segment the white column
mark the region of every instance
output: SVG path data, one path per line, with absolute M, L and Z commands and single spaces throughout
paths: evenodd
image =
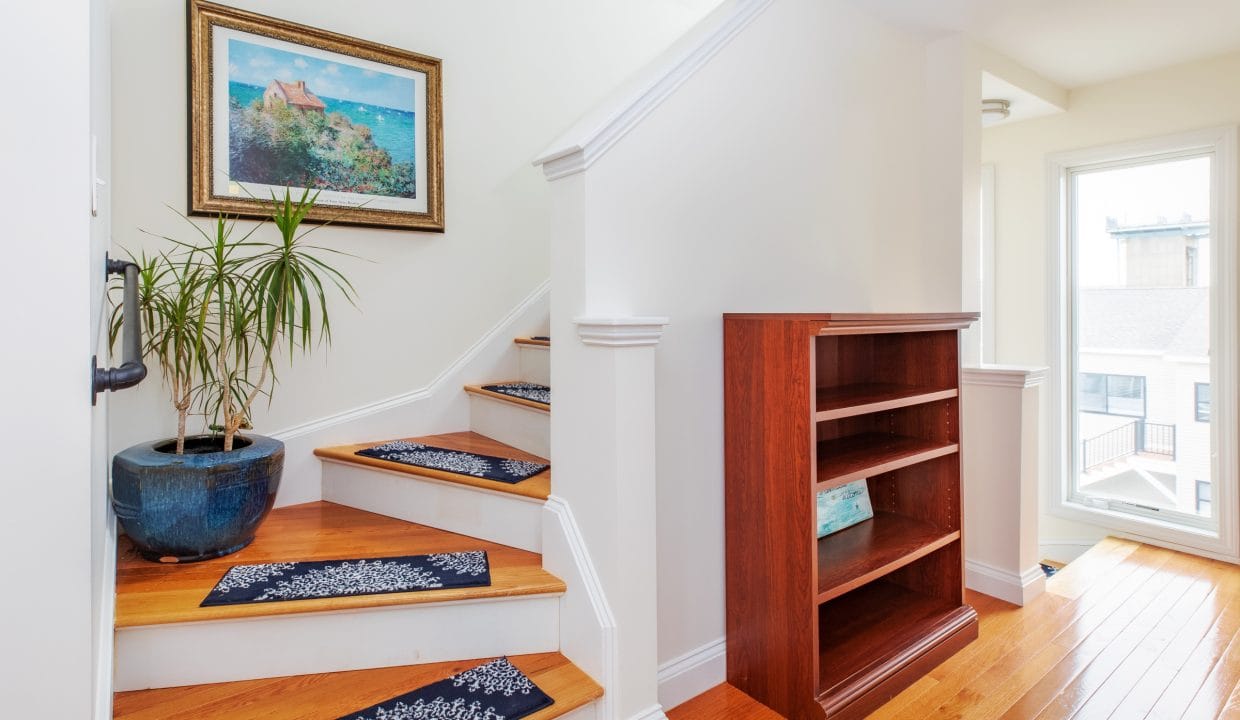
M 552 446 L 556 472 L 556 494 L 569 503 L 578 521 L 613 620 L 605 663 L 607 677 L 596 678 L 606 687 L 606 720 L 664 719 L 657 697 L 657 565 L 656 561 L 655 350 L 667 318 L 573 317 L 571 335 L 561 331 L 552 347 L 556 399 L 552 419 Z
M 1046 368 L 990 365 L 963 370 L 962 411 L 966 585 L 971 589 L 1021 605 L 1044 592 L 1045 578 L 1039 565 L 1038 528 L 1039 386 L 1045 378 Z

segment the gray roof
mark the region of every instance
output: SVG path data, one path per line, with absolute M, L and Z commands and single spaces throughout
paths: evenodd
M 1078 309 L 1080 347 L 1084 349 L 1103 349 L 1153 351 L 1171 355 L 1206 356 L 1209 350 L 1209 330 L 1208 323 L 1209 287 L 1172 287 L 1168 288 L 1110 288 L 1084 289 L 1080 291 Z

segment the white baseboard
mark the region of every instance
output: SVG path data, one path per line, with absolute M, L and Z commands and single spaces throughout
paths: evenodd
M 463 385 L 515 377 L 519 371 L 518 356 L 512 341 L 516 337 L 545 332 L 550 303 L 550 280 L 541 284 L 514 309 L 426 386 L 275 432 L 270 434 L 286 443 L 285 467 L 276 505 L 281 506 L 321 500 L 321 465 L 312 453 L 315 448 L 376 440 L 460 431 L 469 428 L 469 405 Z
M 632 716 L 629 720 L 668 720 L 661 704 L 656 704 Z
M 658 697 L 661 705 L 666 708 L 673 708 L 726 681 L 726 639 L 722 637 L 660 665 L 658 672 Z
M 1035 565 L 1019 574 L 975 560 L 967 560 L 965 565 L 966 577 L 966 587 L 975 591 L 1001 599 L 1011 603 L 1023 606 L 1045 591 L 1045 575 L 1040 566 Z

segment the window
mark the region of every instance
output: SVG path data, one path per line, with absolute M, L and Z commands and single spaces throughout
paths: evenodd
M 1230 126 L 1049 156 L 1047 228 L 1052 237 L 1050 313 L 1052 433 L 1045 451 L 1050 475 L 1046 508 L 1053 515 L 1212 554 L 1240 558 L 1240 443 L 1225 441 L 1237 436 L 1236 403 L 1229 388 L 1240 387 L 1240 368 L 1231 334 L 1237 322 L 1237 199 L 1240 195 L 1240 131 Z M 1200 388 L 1200 414 L 1194 381 L 1224 388 L 1215 407 L 1212 389 Z
M 1146 382 L 1144 376 L 1097 374 L 1099 373 L 1080 373 L 1078 405 L 1079 411 L 1136 417 L 1145 417 Z
M 1194 383 L 1195 419 L 1199 422 L 1210 422 L 1210 384 L 1206 383 Z

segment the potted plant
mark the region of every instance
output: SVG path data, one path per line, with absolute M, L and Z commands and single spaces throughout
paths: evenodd
M 256 239 L 264 224 L 234 238 L 235 221 L 220 215 L 209 232 L 186 219 L 201 237 L 192 243 L 165 237 L 173 246 L 167 251 L 134 259 L 141 267 L 139 305 L 147 332 L 143 356 L 160 367 L 178 418 L 176 437 L 139 444 L 118 453 L 113 459 L 112 502 L 121 525 L 144 558 L 164 562 L 191 562 L 229 554 L 248 545 L 273 505 L 283 469 L 283 442 L 248 432 L 251 409 L 260 396 L 272 397 L 276 382 L 277 359 L 283 353 L 288 362 L 331 340 L 328 296 L 333 287 L 352 303 L 357 295 L 348 280 L 321 256 L 335 251 L 306 244 L 299 226 L 318 198 L 307 190 L 298 200 L 286 189 L 283 199 L 273 196 L 270 216 L 281 237 L 277 243 Z M 204 418 L 207 433 L 187 435 L 188 419 L 196 414 Z M 114 339 L 121 319 L 113 317 Z

